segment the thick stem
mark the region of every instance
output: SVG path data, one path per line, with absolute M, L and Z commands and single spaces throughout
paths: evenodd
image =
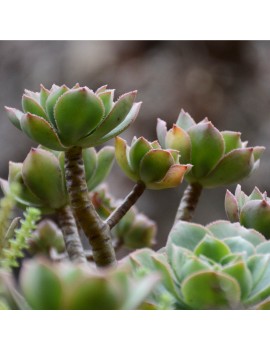
M 59 224 L 62 230 L 65 244 L 68 255 L 71 261 L 78 263 L 85 263 L 87 262 L 83 247 L 81 242 L 76 224 L 75 220 L 72 213 L 71 209 L 67 206 L 57 211 L 58 218 Z
M 175 221 L 175 223 L 180 220 L 185 221 L 190 221 L 192 218 L 199 199 L 200 195 L 202 191 L 202 187 L 200 184 L 194 183 L 188 185 L 181 199 L 176 216 Z
M 113 211 L 107 219 L 106 222 L 109 226 L 111 230 L 121 219 L 136 202 L 143 193 L 145 189 L 145 185 L 143 183 L 139 182 L 134 186 L 132 190 L 123 201 L 121 205 Z
M 112 244 L 109 225 L 101 220 L 89 198 L 86 180 L 85 179 L 85 172 L 82 154 L 82 148 L 78 147 L 73 147 L 65 152 L 65 172 L 67 187 L 70 199 L 72 210 L 81 227 L 88 239 L 93 251 L 93 257 L 97 266 L 105 266 L 114 265 L 117 263 L 115 253 Z

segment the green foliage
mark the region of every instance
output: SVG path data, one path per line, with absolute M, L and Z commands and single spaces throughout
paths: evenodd
M 158 274 L 152 274 L 147 277 L 139 278 L 132 278 L 126 267 L 121 267 L 114 269 L 98 271 L 85 267 L 76 266 L 69 263 L 52 264 L 44 260 L 31 260 L 25 264 L 20 279 L 20 283 L 23 295 L 31 309 L 73 309 L 77 310 L 94 309 L 110 310 L 117 309 L 138 309 L 145 299 L 159 280 Z
M 157 126 L 157 133 L 160 144 L 164 148 L 173 148 L 180 152 L 182 162 L 191 163 L 193 166 L 190 172 L 185 175 L 185 179 L 190 183 L 198 183 L 207 188 L 217 187 L 237 182 L 248 176 L 259 166 L 260 158 L 265 148 L 260 146 L 252 147 L 247 147 L 247 142 L 242 142 L 240 138 L 241 133 L 237 132 L 227 131 L 220 132 L 207 118 L 196 124 L 190 115 L 182 110 L 175 125 L 168 132 L 165 122 L 159 119 Z
M 178 186 L 182 181 L 185 173 L 189 171 L 191 165 L 181 165 L 179 162 L 179 152 L 172 150 L 162 150 L 160 145 L 156 142 L 152 143 L 143 138 L 134 138 L 130 148 L 124 139 L 117 136 L 115 146 L 116 160 L 121 169 L 125 172 L 128 177 L 135 181 L 141 181 L 148 189 L 164 189 Z
M 159 304 L 160 291 L 164 290 L 174 298 L 174 308 L 198 309 L 230 309 L 257 308 L 257 305 L 266 308 L 263 304 L 270 294 L 270 276 L 269 272 L 270 254 L 270 242 L 266 240 L 264 236 L 252 229 L 246 229 L 238 223 L 232 223 L 225 221 L 214 222 L 205 227 L 196 224 L 179 221 L 174 227 L 169 235 L 166 247 L 166 252 L 156 253 L 150 250 L 143 250 L 131 255 L 130 260 L 133 267 L 139 266 L 150 272 L 163 271 L 163 281 L 153 292 L 150 302 L 157 305 Z
M 175 124 L 168 130 L 165 122 L 159 119 L 157 126 L 158 141 L 150 142 L 143 138 L 134 137 L 130 146 L 119 136 L 137 117 L 141 103 L 135 103 L 136 91 L 124 94 L 114 103 L 114 91 L 102 86 L 94 92 L 77 84 L 73 87 L 52 85 L 50 91 L 41 85 L 40 93 L 26 90 L 22 98 L 22 111 L 7 106 L 8 116 L 12 123 L 40 146 L 30 151 L 23 163 L 10 163 L 8 180 L 0 180 L 4 196 L 0 202 L 0 309 L 20 308 L 47 309 L 270 309 L 270 240 L 270 199 L 256 187 L 248 197 L 238 184 L 234 195 L 227 191 L 225 202 L 226 213 L 231 222 L 217 221 L 205 226 L 180 220 L 183 212 L 189 219 L 197 203 L 199 195 L 195 188 L 212 188 L 237 182 L 251 174 L 259 165 L 264 147 L 247 147 L 247 142 L 242 142 L 240 132 L 220 131 L 206 118 L 197 124 L 188 113 L 182 110 Z M 85 222 L 94 234 L 92 255 L 95 259 L 99 254 L 98 249 L 104 245 L 103 254 L 115 258 L 110 239 L 114 242 L 115 249 L 122 246 L 135 251 L 128 255 L 115 267 L 99 269 L 88 263 L 82 265 L 66 262 L 65 248 L 62 234 L 54 223 L 47 219 L 37 225 L 40 215 L 57 213 L 66 206 L 70 206 L 78 220 L 88 216 Z M 180 204 L 177 218 L 169 235 L 166 246 L 157 252 L 148 248 L 154 245 L 157 231 L 156 224 L 134 207 L 130 208 L 142 193 L 136 187 L 152 189 L 172 188 L 181 184 L 185 177 L 189 185 Z M 123 202 L 115 200 L 104 187 L 96 188 L 102 184 L 110 172 L 114 161 L 114 153 L 119 166 L 130 179 L 137 183 L 133 191 Z M 32 255 L 42 255 L 47 257 L 32 258 L 22 265 L 18 288 L 11 277 L 11 268 L 17 267 L 26 249 Z M 72 250 L 79 242 L 79 235 L 75 238 L 67 219 L 65 236 L 66 244 L 73 243 Z M 15 204 L 26 210 L 19 229 L 19 218 L 12 219 Z M 115 148 L 107 145 L 97 152 L 94 148 L 115 137 Z M 75 167 L 77 159 L 81 163 L 81 154 L 85 168 Z M 71 166 L 69 172 L 65 172 L 65 156 Z M 62 262 L 51 262 L 55 259 Z
M 19 194 L 20 190 L 20 188 L 18 184 L 17 183 L 13 183 L 5 193 L 5 195 L 0 201 L 0 259 L 2 256 L 2 251 L 3 249 L 6 245 L 6 237 L 11 221 L 13 214 L 13 210 L 16 202 L 15 201 L 15 197 Z
M 21 220 L 21 227 L 15 230 L 15 238 L 9 239 L 7 248 L 3 248 L 3 256 L 1 262 L 1 266 L 7 269 L 14 267 L 18 267 L 18 259 L 24 256 L 23 250 L 28 249 L 28 240 L 31 236 L 33 231 L 36 227 L 36 223 L 40 217 L 40 212 L 38 209 L 29 207 L 24 214 L 24 220 Z
M 241 189 L 241 185 L 238 185 L 234 195 L 227 190 L 225 198 L 225 208 L 228 219 L 233 222 L 238 221 L 244 226 L 248 228 L 253 228 L 257 230 L 263 234 L 266 238 L 270 239 L 270 200 L 267 196 L 266 192 L 262 193 L 260 191 L 256 186 L 249 196 L 244 193 Z
M 15 182 L 20 183 L 20 192 L 14 195 L 17 204 L 25 210 L 28 206 L 38 208 L 44 214 L 52 213 L 68 204 L 68 196 L 66 188 L 64 170 L 64 153 L 50 150 L 40 146 L 37 148 L 32 148 L 23 163 L 9 163 L 9 172 L 8 181 L 1 179 L 2 190 L 6 196 L 11 192 L 10 187 Z M 93 148 L 83 149 L 83 155 L 87 185 L 89 191 L 94 189 L 106 179 L 112 167 L 114 160 L 114 148 L 109 146 L 105 146 L 98 152 Z
M 65 250 L 65 246 L 62 233 L 61 231 L 53 221 L 45 219 L 38 223 L 36 230 L 32 234 L 28 241 L 28 250 L 32 255 L 40 254 L 44 254 L 48 257 L 50 257 L 51 250 L 54 249 L 58 253 L 63 253 Z
M 124 94 L 114 103 L 113 100 L 114 94 L 114 90 L 109 90 L 106 86 L 100 87 L 95 93 L 87 87 L 81 87 L 78 84 L 70 89 L 64 85 L 60 87 L 54 84 L 49 91 L 41 85 L 41 92 L 34 92 L 26 90 L 22 98 L 22 104 L 23 112 L 14 108 L 6 107 L 7 114 L 11 122 L 31 139 L 40 144 L 53 150 L 64 151 L 73 146 L 79 146 L 84 148 L 99 145 L 123 132 L 136 118 L 140 109 L 141 103 L 135 103 L 136 91 Z

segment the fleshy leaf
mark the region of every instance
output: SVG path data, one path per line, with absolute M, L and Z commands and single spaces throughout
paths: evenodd
M 40 103 L 42 107 L 44 110 L 45 112 L 46 110 L 46 102 L 48 97 L 50 93 L 51 92 L 47 89 L 41 84 L 40 87 Z
M 263 200 L 264 198 L 263 194 L 260 191 L 256 186 L 250 195 L 249 194 L 248 200 Z
M 15 127 L 21 130 L 21 122 L 20 124 L 21 118 L 24 114 L 23 112 L 17 109 L 9 107 L 5 107 L 9 119 Z
M 105 115 L 106 117 L 111 110 L 113 106 L 114 90 L 108 90 L 99 94 L 98 95 L 102 102 L 104 106 L 105 110 Z
M 88 182 L 94 175 L 96 171 L 97 163 L 97 154 L 95 148 L 87 148 L 82 151 L 83 156 L 84 166 L 85 170 L 86 182 Z
M 169 169 L 162 180 L 158 182 L 148 183 L 147 186 L 150 189 L 157 190 L 162 189 L 166 189 L 176 187 L 180 185 L 183 180 L 185 174 L 188 170 L 190 166 L 191 165 L 187 165 L 173 164 Z
M 240 303 L 241 291 L 239 285 L 235 279 L 226 274 L 218 272 L 199 272 L 190 276 L 183 281 L 182 286 L 182 292 L 186 303 L 194 309 L 234 309 L 238 307 Z
M 61 86 L 62 87 L 55 86 L 55 89 L 52 88 L 49 96 L 47 97 L 46 102 L 46 111 L 49 118 L 51 124 L 57 129 L 57 127 L 55 119 L 55 111 L 54 111 L 57 100 L 66 92 L 69 90 L 65 85 Z
M 28 113 L 23 115 L 21 119 L 21 126 L 23 131 L 33 140 L 39 144 L 41 144 L 51 149 L 56 150 L 62 151 L 67 150 L 61 143 L 57 135 L 54 130 L 48 122 L 44 119 L 40 117 Z
M 157 121 L 157 134 L 158 140 L 160 144 L 164 149 L 166 148 L 165 141 L 166 136 L 167 132 L 167 126 L 166 122 L 158 118 Z
M 250 292 L 252 288 L 252 278 L 251 274 L 246 265 L 244 261 L 240 261 L 233 264 L 227 265 L 227 266 L 223 268 L 222 272 L 223 272 L 231 276 L 236 279 L 236 280 L 240 286 L 241 290 L 241 297 L 242 299 L 247 297 Z
M 228 246 L 223 242 L 217 239 L 212 236 L 206 235 L 202 240 L 196 247 L 194 250 L 194 255 L 198 256 L 202 255 L 208 258 L 217 262 L 218 262 L 225 256 L 231 253 L 231 252 Z
M 171 265 L 176 276 L 180 284 L 186 277 L 187 277 L 192 274 L 197 272 L 206 270 L 211 268 L 210 264 L 205 261 L 206 260 L 201 260 L 197 257 L 193 255 L 188 251 L 179 247 L 172 245 L 171 260 Z
M 241 138 L 241 134 L 240 132 L 228 131 L 222 131 L 221 133 L 223 137 L 225 144 L 225 154 L 233 150 L 234 149 L 240 148 L 242 147 Z
M 95 129 L 95 128 L 100 122 L 104 114 L 104 107 L 100 99 L 92 91 L 85 87 L 68 91 L 57 100 L 54 111 L 56 124 L 59 131 L 59 136 L 63 143 L 68 145 L 72 145 Z
M 42 107 L 37 101 L 30 97 L 29 96 L 23 95 L 22 100 L 22 106 L 25 113 L 28 113 L 42 117 L 47 120 L 48 119 L 46 114 L 43 108 Z
M 265 150 L 265 147 L 259 146 L 255 146 L 254 148 L 253 146 L 253 151 L 254 159 L 255 161 L 259 160 Z
M 196 123 L 195 122 L 191 116 L 186 112 L 182 109 L 181 110 L 177 120 L 176 125 L 187 131 L 189 128 L 195 126 Z
M 127 93 L 121 96 L 118 100 L 114 105 L 113 109 L 111 111 L 94 132 L 93 138 L 98 139 L 103 137 L 110 133 L 116 128 L 120 127 L 121 123 L 124 122 L 128 115 L 131 111 L 137 92 L 135 91 L 133 92 Z M 90 138 L 91 136 L 93 134 L 90 134 Z
M 260 244 L 256 247 L 256 253 L 259 254 L 270 254 L 270 241 L 265 241 L 267 242 L 264 242 Z
M 181 162 L 182 163 L 186 163 L 190 162 L 191 156 L 191 141 L 189 136 L 187 132 L 176 125 L 173 125 L 173 128 L 168 131 L 165 138 L 165 142 L 166 148 L 178 150 L 180 152 Z
M 115 140 L 115 154 L 116 160 L 117 162 L 120 167 L 128 177 L 135 181 L 139 180 L 138 179 L 130 167 L 127 156 L 128 148 L 127 144 L 125 140 L 119 137 L 116 137 Z
M 245 205 L 242 209 L 240 216 L 240 223 L 244 226 L 248 228 L 253 228 L 261 233 L 267 237 L 265 238 L 270 238 L 270 206 L 266 200 L 252 200 Z
M 96 170 L 92 178 L 89 179 L 87 183 L 89 192 L 90 191 L 92 190 L 104 181 L 109 174 L 112 168 L 114 161 L 115 151 L 114 147 L 109 146 L 105 146 L 98 152 L 97 157 L 97 165 Z
M 255 253 L 255 249 L 253 245 L 249 242 L 243 238 L 239 236 L 234 237 L 225 239 L 224 240 L 224 241 L 230 249 L 232 253 L 236 253 L 243 254 L 243 253 L 248 256 L 250 256 L 254 254 Z
M 203 239 L 206 234 L 211 234 L 206 228 L 200 225 L 194 223 L 190 223 L 183 221 L 178 221 L 173 227 L 169 235 L 168 240 L 166 246 L 166 251 L 170 260 L 171 252 L 171 245 L 173 244 L 177 246 L 185 248 L 191 251 L 193 251 L 199 242 Z
M 213 123 L 207 122 L 209 123 L 201 123 L 187 130 L 191 140 L 191 159 L 190 163 L 194 166 L 191 172 L 195 178 L 199 179 L 205 176 L 210 173 L 220 160 L 224 153 L 224 141 L 221 134 L 212 124 Z
M 254 164 L 253 151 L 251 147 L 246 149 L 237 149 L 232 151 L 224 156 L 216 166 L 215 168 L 205 179 L 201 180 L 201 184 L 205 187 L 213 187 L 231 184 L 232 183 L 237 182 L 248 176 L 251 172 Z
M 142 159 L 140 163 L 140 178 L 145 184 L 161 180 L 165 176 L 169 169 L 174 163 L 172 155 L 167 151 L 163 150 L 153 149 L 147 153 Z
M 270 298 L 265 299 L 263 302 L 262 302 L 258 304 L 253 308 L 256 310 L 270 310 Z
M 256 246 L 265 241 L 265 238 L 258 232 L 252 229 L 248 229 L 242 226 L 238 223 L 231 223 L 227 221 L 221 220 L 213 222 L 206 226 L 214 235 L 216 237 L 222 240 L 228 238 L 237 237 L 239 236 L 243 238 L 249 242 L 253 245 Z
M 67 203 L 66 193 L 65 192 L 63 176 L 61 170 L 58 160 L 53 154 L 45 150 L 39 149 L 32 149 L 27 156 L 23 164 L 22 173 L 24 182 L 31 191 L 39 198 L 47 204 L 52 208 L 60 208 Z
M 269 266 L 270 260 L 270 255 L 262 255 L 259 254 L 249 257 L 248 262 L 247 260 L 248 267 L 252 275 L 253 285 L 254 288 L 261 280 L 264 274 L 264 273 Z
M 150 144 L 145 138 L 141 137 L 140 138 L 136 140 L 136 141 L 131 147 L 129 153 L 129 157 L 130 165 L 133 171 L 138 175 L 139 175 L 140 165 L 140 163 L 143 157 L 146 153 L 152 149 Z
M 238 184 L 235 191 L 235 197 L 237 201 L 239 209 L 240 212 L 242 208 L 245 205 L 248 200 L 248 196 L 241 190 L 241 186 L 242 185 Z
M 120 291 L 110 284 L 106 277 L 100 276 L 92 276 L 87 279 L 87 277 L 73 281 L 74 288 L 70 281 L 67 286 L 69 290 L 69 294 L 68 298 L 64 303 L 63 309 L 76 310 L 112 310 L 120 308 L 120 298 L 119 293 Z
M 157 284 L 160 280 L 160 278 L 159 274 L 152 274 L 150 275 L 140 279 L 132 290 L 128 296 L 123 306 L 122 305 L 122 309 L 128 309 L 126 310 L 134 309 L 138 308 L 138 307 L 148 296 L 153 290 Z
M 253 288 L 247 300 L 246 301 L 247 304 L 251 304 L 257 303 L 262 300 L 268 298 L 270 293 L 270 270 L 269 259 L 269 255 L 264 255 L 268 258 L 267 265 L 264 266 L 263 271 L 263 273 L 261 270 L 261 274 L 260 279 L 255 286 L 253 284 Z M 254 272 L 253 270 L 253 274 L 254 276 Z
M 51 310 L 60 309 L 61 301 L 63 292 L 60 279 L 51 267 L 41 261 L 39 262 L 31 261 L 33 262 L 27 262 L 23 268 L 20 280 L 24 296 L 27 302 L 32 309 L 43 310 Z
M 130 124 L 134 122 L 139 112 L 141 105 L 141 103 L 134 103 L 131 109 L 123 121 L 107 134 L 103 136 L 100 136 L 99 127 L 89 136 L 82 139 L 81 140 L 81 141 L 77 144 L 83 147 L 89 146 L 93 146 L 102 144 L 108 140 L 112 139 L 120 134 L 129 127 Z
M 225 208 L 226 214 L 228 218 L 231 222 L 238 222 L 239 220 L 239 213 L 238 204 L 234 195 L 228 190 L 226 191 L 225 200 Z

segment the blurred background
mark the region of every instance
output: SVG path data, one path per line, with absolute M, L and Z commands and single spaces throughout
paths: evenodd
M 175 121 L 182 107 L 198 122 L 207 116 L 219 130 L 234 130 L 242 132 L 242 140 L 248 140 L 250 145 L 265 145 L 267 149 L 263 156 L 260 168 L 248 179 L 241 183 L 244 192 L 250 192 L 256 184 L 261 190 L 270 192 L 270 112 L 270 42 L 256 41 L 90 41 L 0 41 L 0 177 L 7 177 L 8 161 L 21 162 L 25 158 L 30 146 L 35 146 L 26 136 L 18 131 L 9 121 L 4 110 L 4 105 L 21 108 L 21 98 L 24 89 L 38 91 L 40 82 L 48 88 L 54 83 L 59 85 L 64 84 L 71 86 L 78 82 L 93 89 L 105 84 L 116 89 L 116 97 L 127 91 L 138 89 L 138 101 L 143 100 L 142 109 L 136 121 L 122 136 L 130 142 L 133 136 L 143 136 L 151 140 L 156 140 L 156 121 L 158 117 L 166 120 L 169 128 Z M 180 188 L 160 191 L 146 191 L 138 203 L 138 208 L 158 223 L 158 247 L 163 245 L 173 220 L 182 193 L 185 187 L 185 183 Z M 205 224 L 217 219 L 226 219 L 223 205 L 226 187 L 221 189 L 205 190 L 195 214 L 194 221 Z M 134 185 L 128 180 L 115 164 L 109 179 L 111 193 L 118 197 L 124 197 Z M 228 187 L 233 192 L 235 185 Z

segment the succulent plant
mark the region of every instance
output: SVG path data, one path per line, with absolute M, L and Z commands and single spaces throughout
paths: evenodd
M 161 271 L 163 274 L 162 287 L 175 298 L 175 308 L 188 309 L 242 309 L 265 308 L 269 307 L 270 281 L 270 241 L 267 241 L 263 235 L 253 229 L 246 229 L 238 223 L 232 223 L 225 221 L 216 221 L 205 227 L 197 224 L 179 221 L 174 227 L 169 236 L 165 252 L 156 253 L 144 250 L 131 256 L 136 263 L 150 271 Z
M 36 149 L 32 148 L 23 163 L 9 163 L 9 172 L 8 181 L 1 179 L 1 184 L 4 194 L 8 192 L 10 185 L 14 182 L 18 182 L 21 186 L 21 192 L 16 196 L 16 200 L 19 205 L 24 208 L 28 206 L 39 208 L 44 213 L 52 213 L 56 210 L 61 208 L 68 204 L 68 197 L 66 189 L 64 174 L 64 156 L 63 152 L 55 152 L 40 147 Z M 114 159 L 114 148 L 108 146 L 103 148 L 97 153 L 94 148 L 83 149 L 83 155 L 85 166 L 87 186 L 89 190 L 93 189 L 105 179 L 111 169 Z
M 186 172 L 188 172 L 191 166 L 189 165 L 184 165 L 179 163 L 179 151 L 169 149 L 167 150 L 162 150 L 161 147 L 157 141 L 151 143 L 142 137 L 138 138 L 134 137 L 130 148 L 127 144 L 125 140 L 119 137 L 116 137 L 115 148 L 115 154 L 118 165 L 130 179 L 136 182 L 141 182 L 149 189 L 163 189 L 175 187 L 181 183 Z
M 43 253 L 44 254 L 49 255 L 52 249 L 56 250 L 56 252 L 61 253 L 65 250 L 65 246 L 62 233 L 61 231 L 54 222 L 48 219 L 45 219 L 38 224 L 36 229 L 33 233 L 31 237 L 28 241 L 28 247 L 29 245 L 28 251 L 32 254 L 39 254 Z
M 236 190 L 234 196 L 228 189 L 225 197 L 225 208 L 228 219 L 232 222 L 236 222 L 238 221 L 247 228 L 253 228 L 262 233 L 265 237 L 270 238 L 270 198 L 268 197 L 266 192 L 262 193 L 260 191 L 256 186 L 249 196 L 244 193 L 241 189 L 241 185 L 237 185 Z
M 155 243 L 155 239 L 157 231 L 157 227 L 155 222 L 143 214 L 138 212 L 136 206 L 133 206 L 115 226 L 112 231 L 113 238 L 118 241 L 122 242 L 124 246 L 130 249 L 138 249 L 144 247 L 152 247 Z M 115 209 L 122 200 L 116 200 L 110 195 L 106 186 L 103 186 L 96 189 L 92 194 L 92 201 L 99 215 L 105 220 Z
M 147 277 L 139 279 L 133 279 L 125 267 L 120 267 L 113 270 L 102 270 L 97 271 L 84 266 L 73 265 L 66 263 L 50 263 L 42 259 L 27 261 L 22 270 L 20 277 L 20 284 L 23 296 L 31 309 L 73 309 L 77 310 L 96 309 L 100 310 L 123 309 L 134 309 L 138 308 L 151 291 L 158 281 L 160 277 L 156 274 L 152 274 Z
M 234 183 L 250 175 L 252 171 L 258 167 L 260 158 L 265 148 L 260 146 L 252 147 L 247 147 L 247 142 L 241 142 L 241 133 L 230 131 L 220 131 L 206 118 L 197 124 L 188 113 L 182 110 L 173 128 L 167 131 L 166 123 L 162 120 L 158 118 L 157 129 L 157 134 L 160 145 L 164 148 L 174 149 L 180 151 L 181 162 L 186 163 L 191 163 L 193 166 L 190 172 L 185 175 L 185 179 L 190 183 L 199 183 L 202 187 L 209 188 Z
M 49 90 L 41 85 L 40 92 L 33 92 L 26 89 L 22 99 L 22 104 L 23 112 L 14 108 L 6 107 L 9 118 L 14 125 L 25 133 L 31 139 L 40 144 L 53 150 L 64 151 L 74 146 L 86 148 L 99 145 L 123 132 L 135 119 L 140 109 L 141 103 L 134 103 L 136 95 L 136 91 L 124 94 L 115 102 L 113 102 L 114 94 L 114 90 L 107 89 L 107 86 L 102 86 L 94 92 L 87 87 L 81 87 L 77 84 L 71 89 L 64 85 L 60 86 L 54 85 Z

